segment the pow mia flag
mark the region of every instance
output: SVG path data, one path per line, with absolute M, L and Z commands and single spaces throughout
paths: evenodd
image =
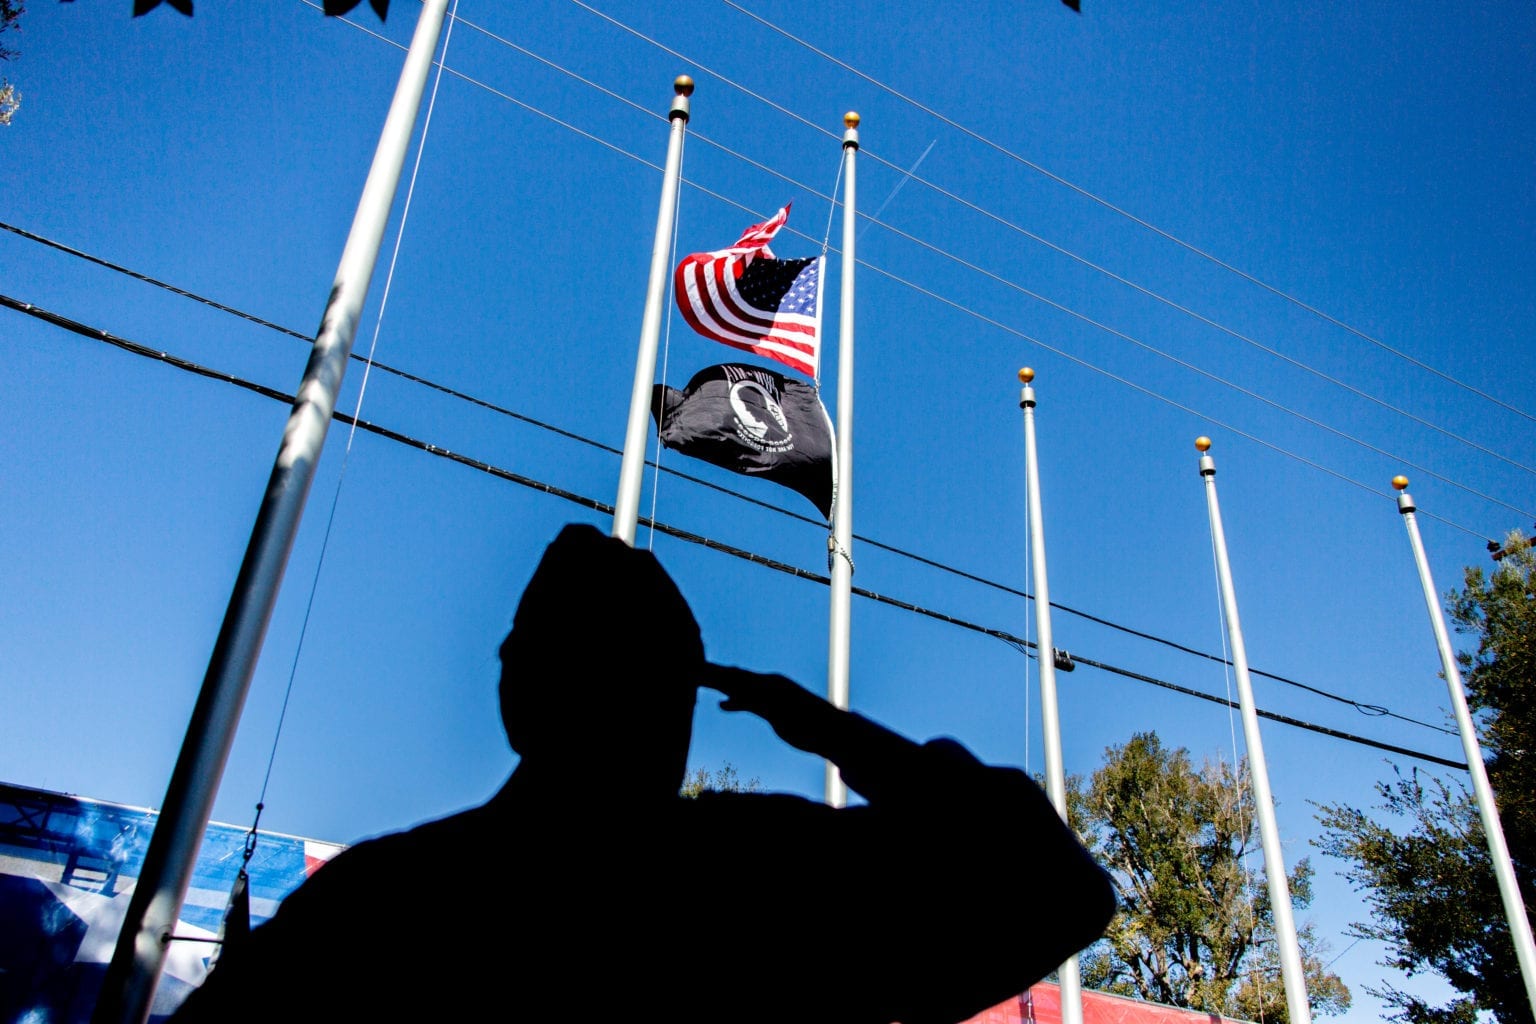
M 833 493 L 833 448 L 831 423 L 813 386 L 761 367 L 731 363 L 708 367 L 696 373 L 682 391 L 659 384 L 653 388 L 652 410 L 663 446 L 745 475 L 760 476 L 797 491 L 812 501 L 823 516 L 830 519 Z

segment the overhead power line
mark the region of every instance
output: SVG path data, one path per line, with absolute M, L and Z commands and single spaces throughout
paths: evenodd
M 295 397 L 279 390 L 202 365 L 1 294 L 0 304 L 78 335 L 210 379 L 222 381 L 274 401 L 292 404 Z M 613 514 L 612 505 L 450 450 L 339 411 L 332 416 L 349 426 L 518 484 L 604 514 Z M 642 517 L 641 523 L 659 532 L 803 579 L 828 584 L 828 577 L 748 551 L 649 517 Z M 1037 650 L 1037 644 L 1013 634 L 965 620 L 856 586 L 852 592 L 867 599 L 998 639 L 1022 650 Z M 1465 769 L 1465 765 L 1424 752 L 1406 748 L 1261 709 L 1259 716 L 1306 730 L 1447 767 Z M 1072 660 L 1116 675 L 1229 707 L 1237 706 L 1228 699 L 1074 654 Z
M 861 214 L 865 220 L 977 274 L 981 275 L 1182 368 L 1373 453 L 1396 462 L 1400 467 L 1418 472 L 1520 515 L 1530 517 L 1533 513 L 1402 456 L 1386 450 L 1361 438 L 1174 355 L 1036 292 L 1014 281 L 873 217 Z M 696 131 L 693 137 L 819 198 L 832 201 L 831 197 L 808 185 L 735 151 Z M 1535 475 L 1533 469 L 1424 421 L 1420 421 L 1454 439 Z M 861 259 L 861 264 L 924 294 L 933 294 Z M 1085 367 L 1098 370 L 1096 365 L 1083 360 L 1075 360 Z M 1223 330 L 1227 329 L 1196 314 L 1190 314 Z M 1394 407 L 1386 406 L 1414 420 L 1420 419 Z M 809 239 L 807 233 L 791 228 L 790 232 Z M 956 303 L 956 307 L 970 313 L 970 308 Z M 1034 339 L 1021 335 L 1036 344 L 1043 344 Z
M 1089 190 L 1045 168 L 845 62 L 732 0 L 721 0 L 728 6 L 789 40 L 1005 157 L 1026 167 L 1123 218 L 1173 243 L 1194 255 L 1403 360 L 1514 414 L 1536 422 L 1536 416 L 1418 359 L 1233 265 L 1114 204 Z M 579 6 L 592 10 L 579 0 L 571 0 Z
M 981 215 L 1001 226 L 1048 248 L 1074 261 L 1087 268 L 1252 347 L 1393 413 L 1443 435 L 1463 445 L 1536 476 L 1536 468 L 1505 455 L 1469 438 L 1456 433 L 1410 411 L 1369 393 L 1338 378 L 1225 325 L 1076 253 L 1029 230 L 931 181 L 901 167 L 866 147 L 860 151 L 867 157 L 903 175 L 903 181 L 912 180 L 953 202 Z M 838 134 L 783 106 L 715 69 L 675 49 L 580 0 L 570 0 L 574 5 L 670 55 L 687 62 L 755 100 L 821 134 L 834 139 L 841 138 Z M 661 118 L 658 114 L 578 75 L 574 72 L 484 28 L 465 21 L 466 26 L 549 67 L 605 94 L 652 117 Z M 911 99 L 873 80 L 814 47 L 809 47 L 814 52 L 858 75 L 943 122 L 986 143 L 990 147 L 1006 153 L 1000 146 L 984 139 Z M 734 157 L 782 178 L 801 188 L 807 187 L 779 172 L 716 143 L 695 131 L 691 135 L 716 146 Z M 1005 279 L 958 258 L 882 223 L 881 226 L 955 260 L 970 269 L 979 271 L 1006 283 Z M 1170 239 L 1198 254 L 1246 278 L 1247 275 L 1168 235 Z M 1382 454 L 1390 455 L 1343 432 L 1303 417 L 1313 423 Z M 1020 290 L 1099 327 L 1104 326 L 1079 314 L 1024 289 Z M 1118 336 L 1167 358 L 1174 358 L 1116 331 L 1110 331 Z M 783 30 L 764 21 L 770 27 L 797 42 L 809 46 Z M 1053 178 L 1050 173 L 1024 161 L 1029 166 Z M 742 8 L 737 8 L 757 20 L 763 20 Z M 822 198 L 831 200 L 813 189 L 806 189 Z M 1301 415 L 1283 406 L 1277 406 L 1294 415 Z M 1189 368 L 1195 368 L 1181 360 L 1173 360 Z M 1512 507 L 1512 511 L 1528 515 L 1524 510 Z M 1098 197 L 1082 192 L 1096 201 L 1103 203 Z M 1145 225 L 1160 234 L 1167 234 L 1149 225 Z M 1423 468 L 1409 464 L 1411 468 L 1426 472 Z M 1062 181 L 1075 190 L 1084 191 L 1069 183 Z M 1116 212 L 1129 217 L 1117 208 L 1110 206 Z M 872 223 L 880 223 L 873 218 L 865 217 Z M 1256 284 L 1270 288 L 1262 282 L 1254 280 Z M 1213 377 L 1222 383 L 1234 386 L 1223 380 Z M 1298 301 L 1285 296 L 1290 301 Z
M 312 340 L 299 332 L 75 248 L 0 221 L 0 228 L 156 287 L 307 343 Z M 352 352 L 350 359 L 371 365 L 375 369 L 464 402 L 613 455 L 623 454 L 618 448 L 458 390 L 385 363 Z M 1346 705 L 1365 715 L 1392 718 L 1454 736 L 1453 730 L 1405 716 L 1378 705 L 1358 701 L 1286 677 L 1254 668 L 1252 673 Z M 855 540 L 926 566 L 1029 601 L 1036 600 L 1029 592 L 921 556 L 916 553 L 855 533 Z M 1051 607 L 1087 621 L 1194 656 L 1228 666 L 1234 664 L 1226 657 L 1207 652 L 1053 601 Z M 818 528 L 822 522 L 678 470 L 647 462 L 666 474 Z
M 1394 461 L 1402 468 L 1406 468 L 1439 480 L 1481 499 L 1500 506 L 1521 516 L 1536 517 L 1536 513 L 1479 490 L 1412 460 L 1397 455 L 1332 426 L 1186 362 L 1069 308 L 1056 303 L 1006 278 L 997 275 L 931 244 L 881 223 L 880 226 L 911 240 L 973 271 L 981 273 L 1027 295 L 1168 360 L 1260 401 L 1318 428 L 1332 433 L 1374 453 Z M 986 323 L 999 327 L 1020 338 L 1120 383 L 1124 384 L 1197 417 L 1220 426 L 1311 468 L 1317 469 L 1378 496 L 1391 497 L 1388 493 L 1270 442 L 1259 440 L 1255 435 L 1226 424 L 1220 420 L 1183 405 L 1147 388 L 1129 383 L 1125 378 L 1103 369 L 1090 361 L 1070 355 L 1029 335 L 976 312 L 964 304 L 948 299 L 861 259 L 861 264 L 911 289 L 939 300 Z M 530 105 L 463 72 L 447 67 L 446 72 L 455 77 L 594 142 L 614 152 L 660 172 L 656 164 L 534 106 Z M 471 22 L 459 19 L 467 27 L 532 58 L 640 112 L 647 117 L 663 120 L 660 115 L 631 100 L 586 79 L 563 67 Z M 779 171 L 746 157 L 696 131 L 692 136 L 728 154 L 823 199 L 831 200 L 818 190 L 806 185 Z M 577 5 L 629 32 L 659 48 L 684 60 L 690 59 L 578 0 L 571 0 Z M 827 130 L 751 91 L 714 71 L 708 71 L 728 84 L 802 122 L 820 132 L 831 135 Z M 685 177 L 684 181 L 696 190 L 755 216 L 762 216 L 762 212 L 751 209 Z M 1450 437 L 1518 467 L 1532 472 L 1536 471 L 1426 421 L 1425 424 Z M 389 45 L 404 49 L 401 45 L 362 25 L 343 17 L 339 20 Z M 1471 536 L 1484 539 L 1480 532 L 1433 513 L 1423 513 Z M 1060 248 L 976 206 L 975 209 L 1012 228 L 1055 248 Z M 1190 311 L 1184 311 L 1243 340 L 1251 340 L 1246 337 Z M 819 240 L 794 228 L 787 228 L 790 233 L 806 238 L 814 243 Z M 1389 409 L 1416 418 L 1388 404 Z M 1090 263 L 1082 261 L 1104 273 L 1115 276 Z M 926 182 L 922 182 L 944 194 L 951 195 Z M 695 66 L 708 70 L 706 66 L 690 60 Z M 316 6 L 309 0 L 300 0 L 310 6 Z M 1184 309 L 1168 300 L 1164 300 L 1176 308 Z M 1081 259 L 1063 249 L 1063 253 Z M 1125 281 L 1129 286 L 1138 287 L 1131 282 Z M 955 196 L 957 201 L 971 205 Z

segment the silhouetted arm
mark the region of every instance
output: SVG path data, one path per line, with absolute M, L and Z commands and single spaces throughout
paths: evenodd
M 726 694 L 722 709 L 756 713 L 790 745 L 832 761 L 870 806 L 837 813 L 871 824 L 861 861 L 879 865 L 901 884 L 896 892 L 853 879 L 839 897 L 850 912 L 837 924 L 852 936 L 849 984 L 867 984 L 873 998 L 890 998 L 893 1012 L 907 1024 L 961 1020 L 1024 990 L 1101 935 L 1115 908 L 1109 880 L 1062 821 L 1041 789 L 1018 769 L 985 765 L 953 739 L 936 739 L 920 745 L 854 713 L 841 710 L 785 677 L 710 665 L 704 683 Z
M 951 808 L 983 804 L 988 790 L 1025 790 L 1030 811 L 1038 810 L 1038 788 L 1019 771 L 986 766 L 956 741 L 942 738 L 919 744 L 856 713 L 841 710 L 783 675 L 757 673 L 739 668 L 708 665 L 704 683 L 726 695 L 722 710 L 751 712 L 766 721 L 782 739 L 797 748 L 836 763 L 848 785 L 873 804 L 938 799 Z
M 721 706 L 723 710 L 748 712 L 764 719 L 788 744 L 831 761 L 839 767 L 847 784 L 872 802 L 888 797 L 899 798 L 924 781 L 922 746 L 853 712 L 843 711 L 782 675 L 758 673 L 739 668 L 709 665 L 704 684 L 727 695 Z

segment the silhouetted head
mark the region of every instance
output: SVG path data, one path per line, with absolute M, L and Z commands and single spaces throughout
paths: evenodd
M 556 770 L 577 781 L 675 794 L 685 770 L 696 692 L 705 661 L 699 629 L 685 599 L 651 553 L 632 548 L 588 525 L 567 525 L 547 549 L 519 603 L 512 629 L 501 646 L 500 704 L 507 737 L 525 764 Z

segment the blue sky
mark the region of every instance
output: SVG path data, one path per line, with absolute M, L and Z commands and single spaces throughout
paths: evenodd
M 1389 478 L 1408 474 L 1440 590 L 1536 508 L 1531 333 L 1536 307 L 1533 65 L 1536 19 L 1529 5 L 1362 4 L 1291 13 L 1256 5 L 1086 5 L 1080 17 L 1053 0 L 965 5 L 752 3 L 752 12 L 837 58 L 842 67 L 720 1 L 505 4 L 463 0 L 378 336 L 380 360 L 612 447 L 622 442 L 675 75 L 696 78 L 677 254 L 727 245 L 750 223 L 793 201 L 779 255 L 814 255 L 826 231 L 844 110 L 863 115 L 858 204 L 882 222 L 862 226 L 858 253 L 854 532 L 1016 588 L 1028 589 L 1018 367 L 1036 367 L 1042 487 L 1053 599 L 1128 626 L 1217 653 L 1223 637 L 1194 437 L 1211 435 L 1238 598 L 1253 666 L 1440 726 L 1449 705 Z M 275 452 L 286 407 L 0 310 L 0 694 L 0 778 L 130 804 L 159 804 Z M 398 0 L 386 26 L 360 8 L 359 30 L 298 1 L 129 18 L 129 4 L 39 2 L 27 9 L 6 74 L 23 95 L 15 124 L 0 133 L 0 220 L 305 333 L 317 325 L 403 54 L 417 8 Z M 267 792 L 264 828 L 346 842 L 483 800 L 513 767 L 495 712 L 496 649 L 526 578 L 560 523 L 603 516 L 366 434 L 353 442 L 318 583 L 316 569 L 348 436 L 333 429 L 218 802 L 218 820 L 246 823 L 260 791 L 290 670 L 294 689 Z M 852 642 L 852 705 L 916 737 L 950 733 L 993 761 L 1043 768 L 1034 667 L 1000 640 L 856 598 Z M 291 392 L 307 355 L 303 343 L 1 231 L 0 292 L 175 355 Z M 710 656 L 825 686 L 827 590 L 666 536 L 653 545 L 698 611 Z M 365 419 L 577 493 L 612 502 L 618 458 L 378 372 L 361 410 Z M 1085 667 L 1060 679 L 1067 770 L 1089 773 L 1109 746 L 1149 728 L 1201 758 L 1232 759 L 1240 727 L 1224 708 Z M 1288 862 L 1312 852 L 1314 801 L 1365 804 L 1390 768 L 1382 751 L 1266 722 L 1263 734 Z M 648 477 L 642 505 L 667 523 L 824 573 L 823 531 L 676 479 Z M 1033 635 L 1025 601 L 867 546 L 855 547 L 856 585 L 995 629 Z M 702 701 L 692 763 L 735 766 L 771 788 L 820 794 L 821 765 Z M 1228 686 L 1220 667 L 1058 612 L 1058 647 L 1218 695 Z M 1358 1000 L 1347 1020 L 1377 1019 L 1378 950 L 1343 933 L 1365 910 L 1329 861 L 1316 856 L 1318 899 L 1309 912 Z M 1454 760 L 1455 737 L 1256 678 L 1260 707 Z M 672 317 L 664 378 L 673 385 L 738 353 L 699 338 Z M 803 514 L 799 496 L 665 453 L 664 464 Z M 357 347 L 371 341 L 402 204 L 397 203 Z M 824 396 L 835 416 L 837 289 L 831 289 Z M 352 367 L 340 407 L 352 409 L 364 374 Z

